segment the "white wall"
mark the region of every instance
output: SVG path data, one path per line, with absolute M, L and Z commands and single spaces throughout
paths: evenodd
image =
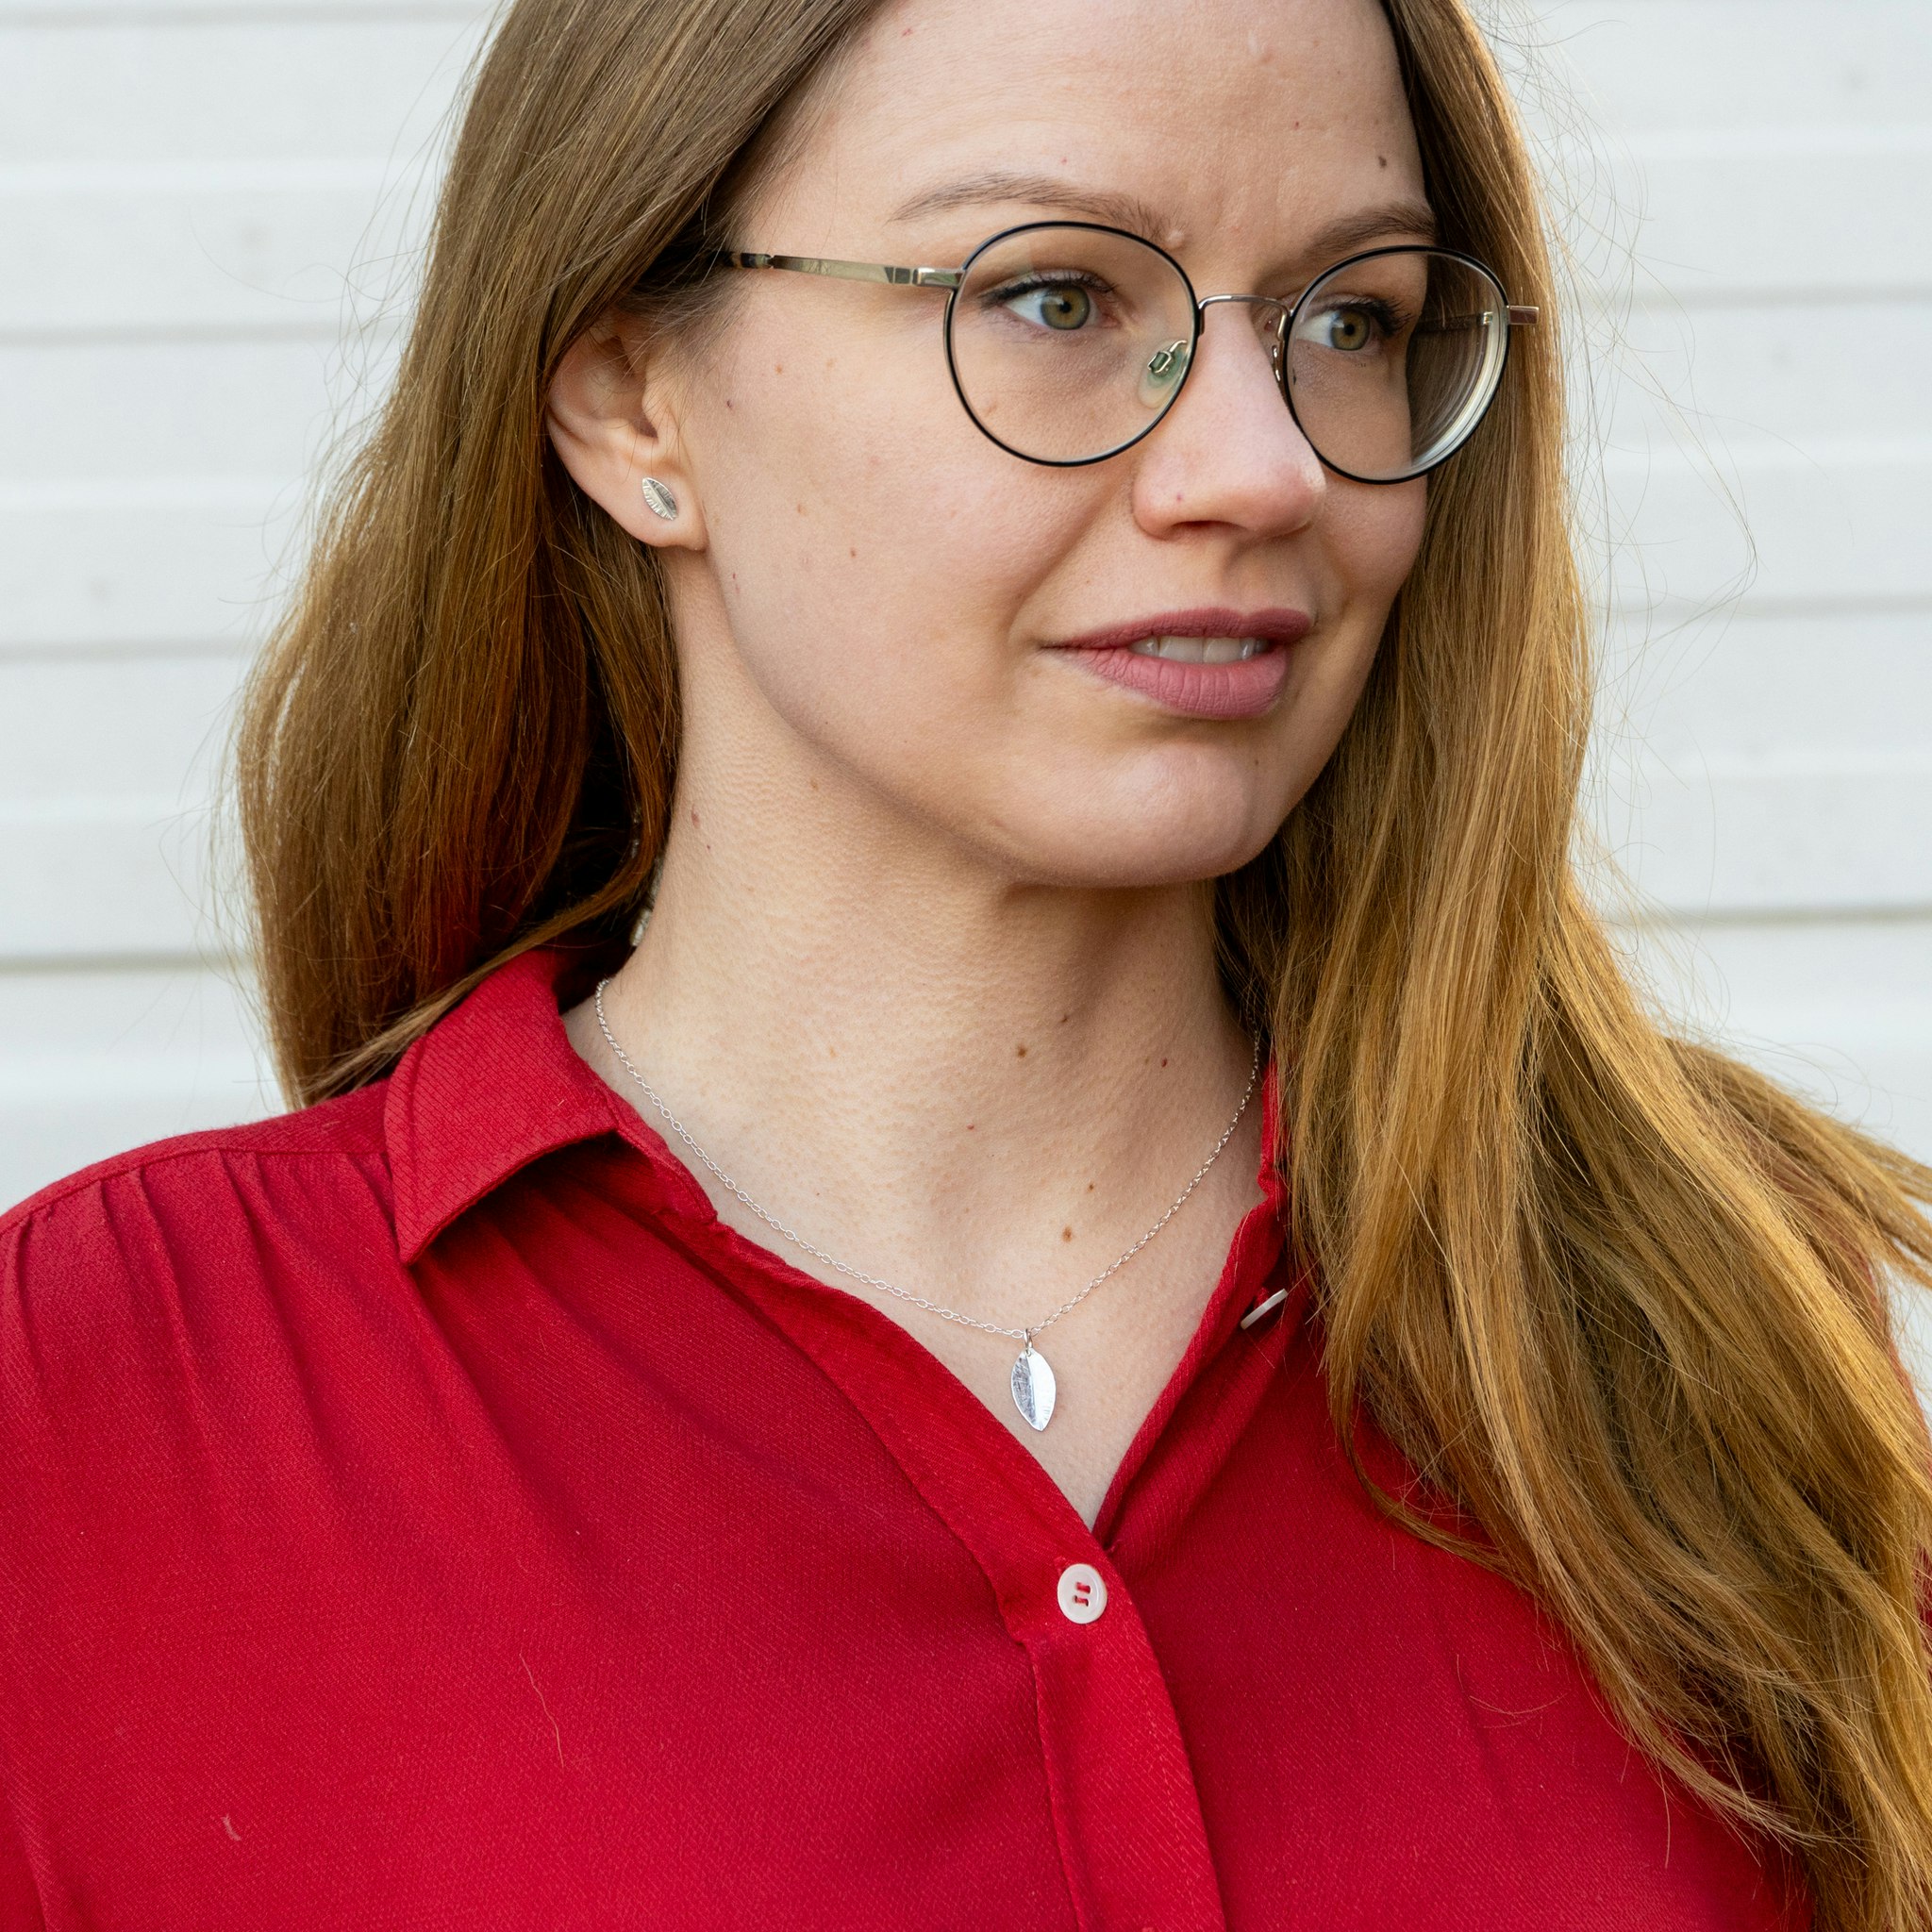
M 0 0 L 0 1203 L 123 1145 L 274 1107 L 209 900 L 208 798 L 233 693 L 301 500 L 301 481 L 363 360 L 380 361 L 385 337 L 367 326 L 426 145 L 478 32 L 474 0 Z
M 1926 0 L 1533 0 L 1507 31 L 1528 69 L 1592 295 L 1579 386 L 1608 441 L 1611 642 L 1597 783 L 1599 818 L 1655 911 L 1631 938 L 1675 1001 L 1771 1063 L 1932 1158 L 1932 388 L 1931 4 Z M 382 364 L 372 293 L 391 279 L 415 178 L 482 17 L 466 0 L 0 0 L 0 1202 L 122 1145 L 273 1106 L 208 900 L 206 801 L 229 697 L 259 625 L 305 475 L 359 358 Z

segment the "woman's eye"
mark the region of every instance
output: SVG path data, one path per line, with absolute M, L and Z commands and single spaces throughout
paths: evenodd
M 1319 337 L 1324 346 L 1341 352 L 1357 352 L 1373 344 L 1380 333 L 1374 314 L 1368 308 L 1357 306 L 1331 308 L 1324 313 L 1317 324 Z
M 1046 284 L 1018 291 L 1005 298 L 1005 305 L 1028 321 L 1051 330 L 1064 332 L 1080 330 L 1093 316 L 1095 306 L 1091 293 L 1081 286 L 1066 284 Z

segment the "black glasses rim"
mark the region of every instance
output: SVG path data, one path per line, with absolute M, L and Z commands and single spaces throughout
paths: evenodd
M 1062 468 L 1087 467 L 1123 454 L 1153 432 L 1176 404 L 1192 371 L 1203 326 L 1203 303 L 1183 265 L 1171 252 L 1145 237 L 1112 225 L 1075 219 L 1042 219 L 1010 225 L 989 236 L 973 248 L 959 267 L 959 281 L 948 291 L 942 324 L 944 355 L 957 399 L 975 428 L 1002 450 L 1036 466 Z M 1188 357 L 1181 376 L 1158 414 L 1123 442 L 1094 456 L 1071 458 L 1036 458 L 1003 440 L 981 420 L 967 398 L 955 356 L 953 331 L 956 306 L 974 261 L 990 248 L 1014 236 L 1044 229 L 1071 229 L 1113 235 L 1132 242 L 1164 259 L 1179 278 L 1191 305 L 1191 333 Z M 1494 381 L 1482 408 L 1452 443 L 1425 464 L 1396 476 L 1368 476 L 1345 469 L 1324 456 L 1300 416 L 1286 379 L 1286 360 L 1277 377 L 1277 388 L 1297 428 L 1323 466 L 1344 479 L 1379 487 L 1413 481 L 1433 472 L 1466 445 L 1487 416 L 1507 372 L 1513 330 L 1506 329 Z M 1285 341 L 1309 294 L 1330 277 L 1363 261 L 1397 254 L 1424 254 L 1446 257 L 1485 276 L 1506 308 L 1507 297 L 1499 275 L 1486 262 L 1469 252 L 1438 243 L 1391 243 L 1357 251 L 1324 267 L 1290 304 L 1275 303 L 1284 311 L 1280 330 Z

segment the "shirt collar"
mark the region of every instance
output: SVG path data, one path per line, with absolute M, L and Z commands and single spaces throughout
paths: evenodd
M 531 1162 L 575 1141 L 620 1130 L 616 1097 L 573 1048 L 559 1022 L 558 987 L 578 959 L 560 948 L 525 953 L 493 972 L 406 1053 L 391 1080 L 385 1102 L 384 1130 L 393 1181 L 397 1242 L 402 1261 L 411 1264 L 434 1238 L 466 1210 Z
M 446 1226 L 529 1163 L 577 1141 L 609 1133 L 621 1133 L 658 1165 L 670 1164 L 674 1194 L 705 1200 L 673 1154 L 608 1088 L 574 1049 L 561 1024 L 558 995 L 589 991 L 582 958 L 562 948 L 541 948 L 520 956 L 495 971 L 408 1050 L 390 1081 L 384 1108 L 384 1129 L 393 1184 L 396 1236 L 401 1259 L 410 1265 Z M 1273 1061 L 1259 1081 L 1263 1128 L 1257 1181 L 1276 1214 L 1286 1192 L 1270 1158 L 1276 1121 Z

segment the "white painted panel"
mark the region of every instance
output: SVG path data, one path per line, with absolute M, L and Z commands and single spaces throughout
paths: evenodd
M 1815 440 L 1807 449 L 1740 437 L 1687 454 L 1674 449 L 1610 452 L 1605 463 L 1611 495 L 1608 532 L 1614 546 L 1614 600 L 1623 607 L 1651 609 L 1687 601 L 1701 606 L 1735 594 L 1747 608 L 1829 605 L 1840 599 L 1895 606 L 1932 600 L 1932 448 L 1921 440 Z
M 408 218 L 408 191 L 381 163 L 344 160 L 271 164 L 181 164 L 129 173 L 106 169 L 92 184 L 36 179 L 18 170 L 0 172 L 0 255 L 12 268 L 0 284 L 0 335 L 58 340 L 75 330 L 146 335 L 203 329 L 333 338 L 353 309 L 350 267 L 359 261 L 382 261 L 381 277 L 394 273 L 391 258 L 421 225 Z
M 1653 755 L 1681 762 L 1700 755 L 1737 761 L 1804 755 L 1820 761 L 1849 764 L 1869 754 L 1894 760 L 1932 746 L 1932 607 L 1887 613 L 1824 608 L 1798 616 L 1720 611 L 1706 619 L 1632 625 L 1611 639 L 1599 695 L 1599 737 L 1621 747 L 1635 742 Z
M 185 958 L 228 951 L 210 903 L 212 824 L 205 809 L 183 807 L 172 791 L 141 798 L 72 794 L 53 805 L 0 800 L 0 956 L 12 960 L 174 957 Z
M 1932 918 L 1879 922 L 1696 924 L 1673 929 L 1624 931 L 1623 938 L 1663 1010 L 1705 1038 L 1720 1040 L 1778 1081 L 1926 1163 L 1932 1163 Z M 1909 1347 L 1922 1390 L 1932 1392 L 1932 1301 L 1915 1291 L 1903 1301 Z
M 107 481 L 243 474 L 299 482 L 341 414 L 367 405 L 334 346 L 321 341 L 241 341 L 215 342 L 124 341 L 0 345 L 0 482 L 11 502 L 32 501 L 31 480 L 62 488 L 86 478 Z M 393 358 L 383 353 L 373 364 L 385 382 Z
M 280 1105 L 260 1073 L 261 1055 L 244 994 L 230 975 L 190 964 L 110 972 L 64 966 L 52 974 L 14 971 L 0 976 L 0 1209 L 94 1159 L 166 1136 L 260 1117 Z
M 176 805 L 198 805 L 212 790 L 242 664 L 240 658 L 208 658 L 65 662 L 56 659 L 0 662 L 0 786 L 8 804 L 46 810 L 75 795 L 100 800 L 172 798 Z M 0 905 L 0 940 L 4 940 L 8 909 Z
M 1787 1083 L 1804 1088 L 1843 1117 L 1885 1134 L 1920 1159 L 1932 1161 L 1932 916 L 1885 921 L 1691 922 L 1673 930 L 1624 928 L 1622 937 L 1666 1012 L 1699 1034 L 1727 1039 Z
M 1733 440 L 1777 438 L 1800 448 L 1835 440 L 1884 437 L 1932 441 L 1932 295 L 1922 302 L 1825 297 L 1805 303 L 1648 306 L 1620 320 L 1614 338 L 1598 346 L 1593 378 L 1609 408 L 1604 432 L 1611 448 L 1670 447 L 1680 441 L 1722 450 Z
M 64 163 L 118 160 L 142 165 L 175 160 L 410 157 L 430 138 L 478 37 L 474 26 L 444 19 L 295 16 L 281 20 L 178 14 L 146 25 L 80 24 L 58 32 L 25 28 L 0 13 L 0 162 L 53 170 Z
M 211 19 L 240 22 L 272 23 L 324 21 L 342 25 L 385 25 L 400 20 L 423 21 L 448 20 L 475 22 L 491 11 L 471 0 L 0 0 L 0 26 L 58 31 L 83 30 L 103 25 L 150 28 L 159 25 L 199 25 Z
M 216 876 L 214 808 L 242 659 L 210 655 L 188 659 L 0 660 L 0 959 L 149 958 L 225 950 L 212 881 Z M 0 997 L 11 982 L 0 974 Z
M 0 492 L 0 651 L 227 645 L 260 633 L 269 616 L 266 591 L 286 545 L 300 493 L 272 478 L 212 478 L 160 484 L 144 492 L 89 484 L 84 490 L 40 486 L 9 500 Z
M 26 33 L 86 33 L 104 26 L 152 32 L 155 27 L 204 27 L 212 22 L 233 25 L 329 25 L 335 27 L 393 27 L 402 22 L 448 22 L 475 26 L 486 22 L 492 9 L 473 0 L 0 0 L 0 30 Z
M 1628 137 L 1661 128 L 1865 126 L 1923 122 L 1932 92 L 1932 38 L 1926 34 L 1924 0 L 1539 0 L 1535 6 L 1479 7 L 1479 12 L 1500 15 L 1500 31 L 1557 85 L 1575 88 L 1583 112 L 1603 127 Z
M 1715 757 L 1628 762 L 1612 757 L 1592 789 L 1590 811 L 1624 874 L 1651 906 L 1676 914 L 1932 908 L 1932 749 L 1888 760 L 1867 754 L 1856 763 L 1832 764 L 1808 756 L 1739 761 Z
M 1925 170 L 1932 158 L 1932 125 L 1837 130 L 1751 130 L 1707 136 L 1654 136 L 1630 142 L 1636 168 L 1624 171 L 1623 192 L 1641 221 L 1637 239 L 1643 277 L 1654 277 L 1681 300 L 1732 299 L 1740 292 L 1765 293 L 1932 291 L 1932 200 L 1924 192 Z

